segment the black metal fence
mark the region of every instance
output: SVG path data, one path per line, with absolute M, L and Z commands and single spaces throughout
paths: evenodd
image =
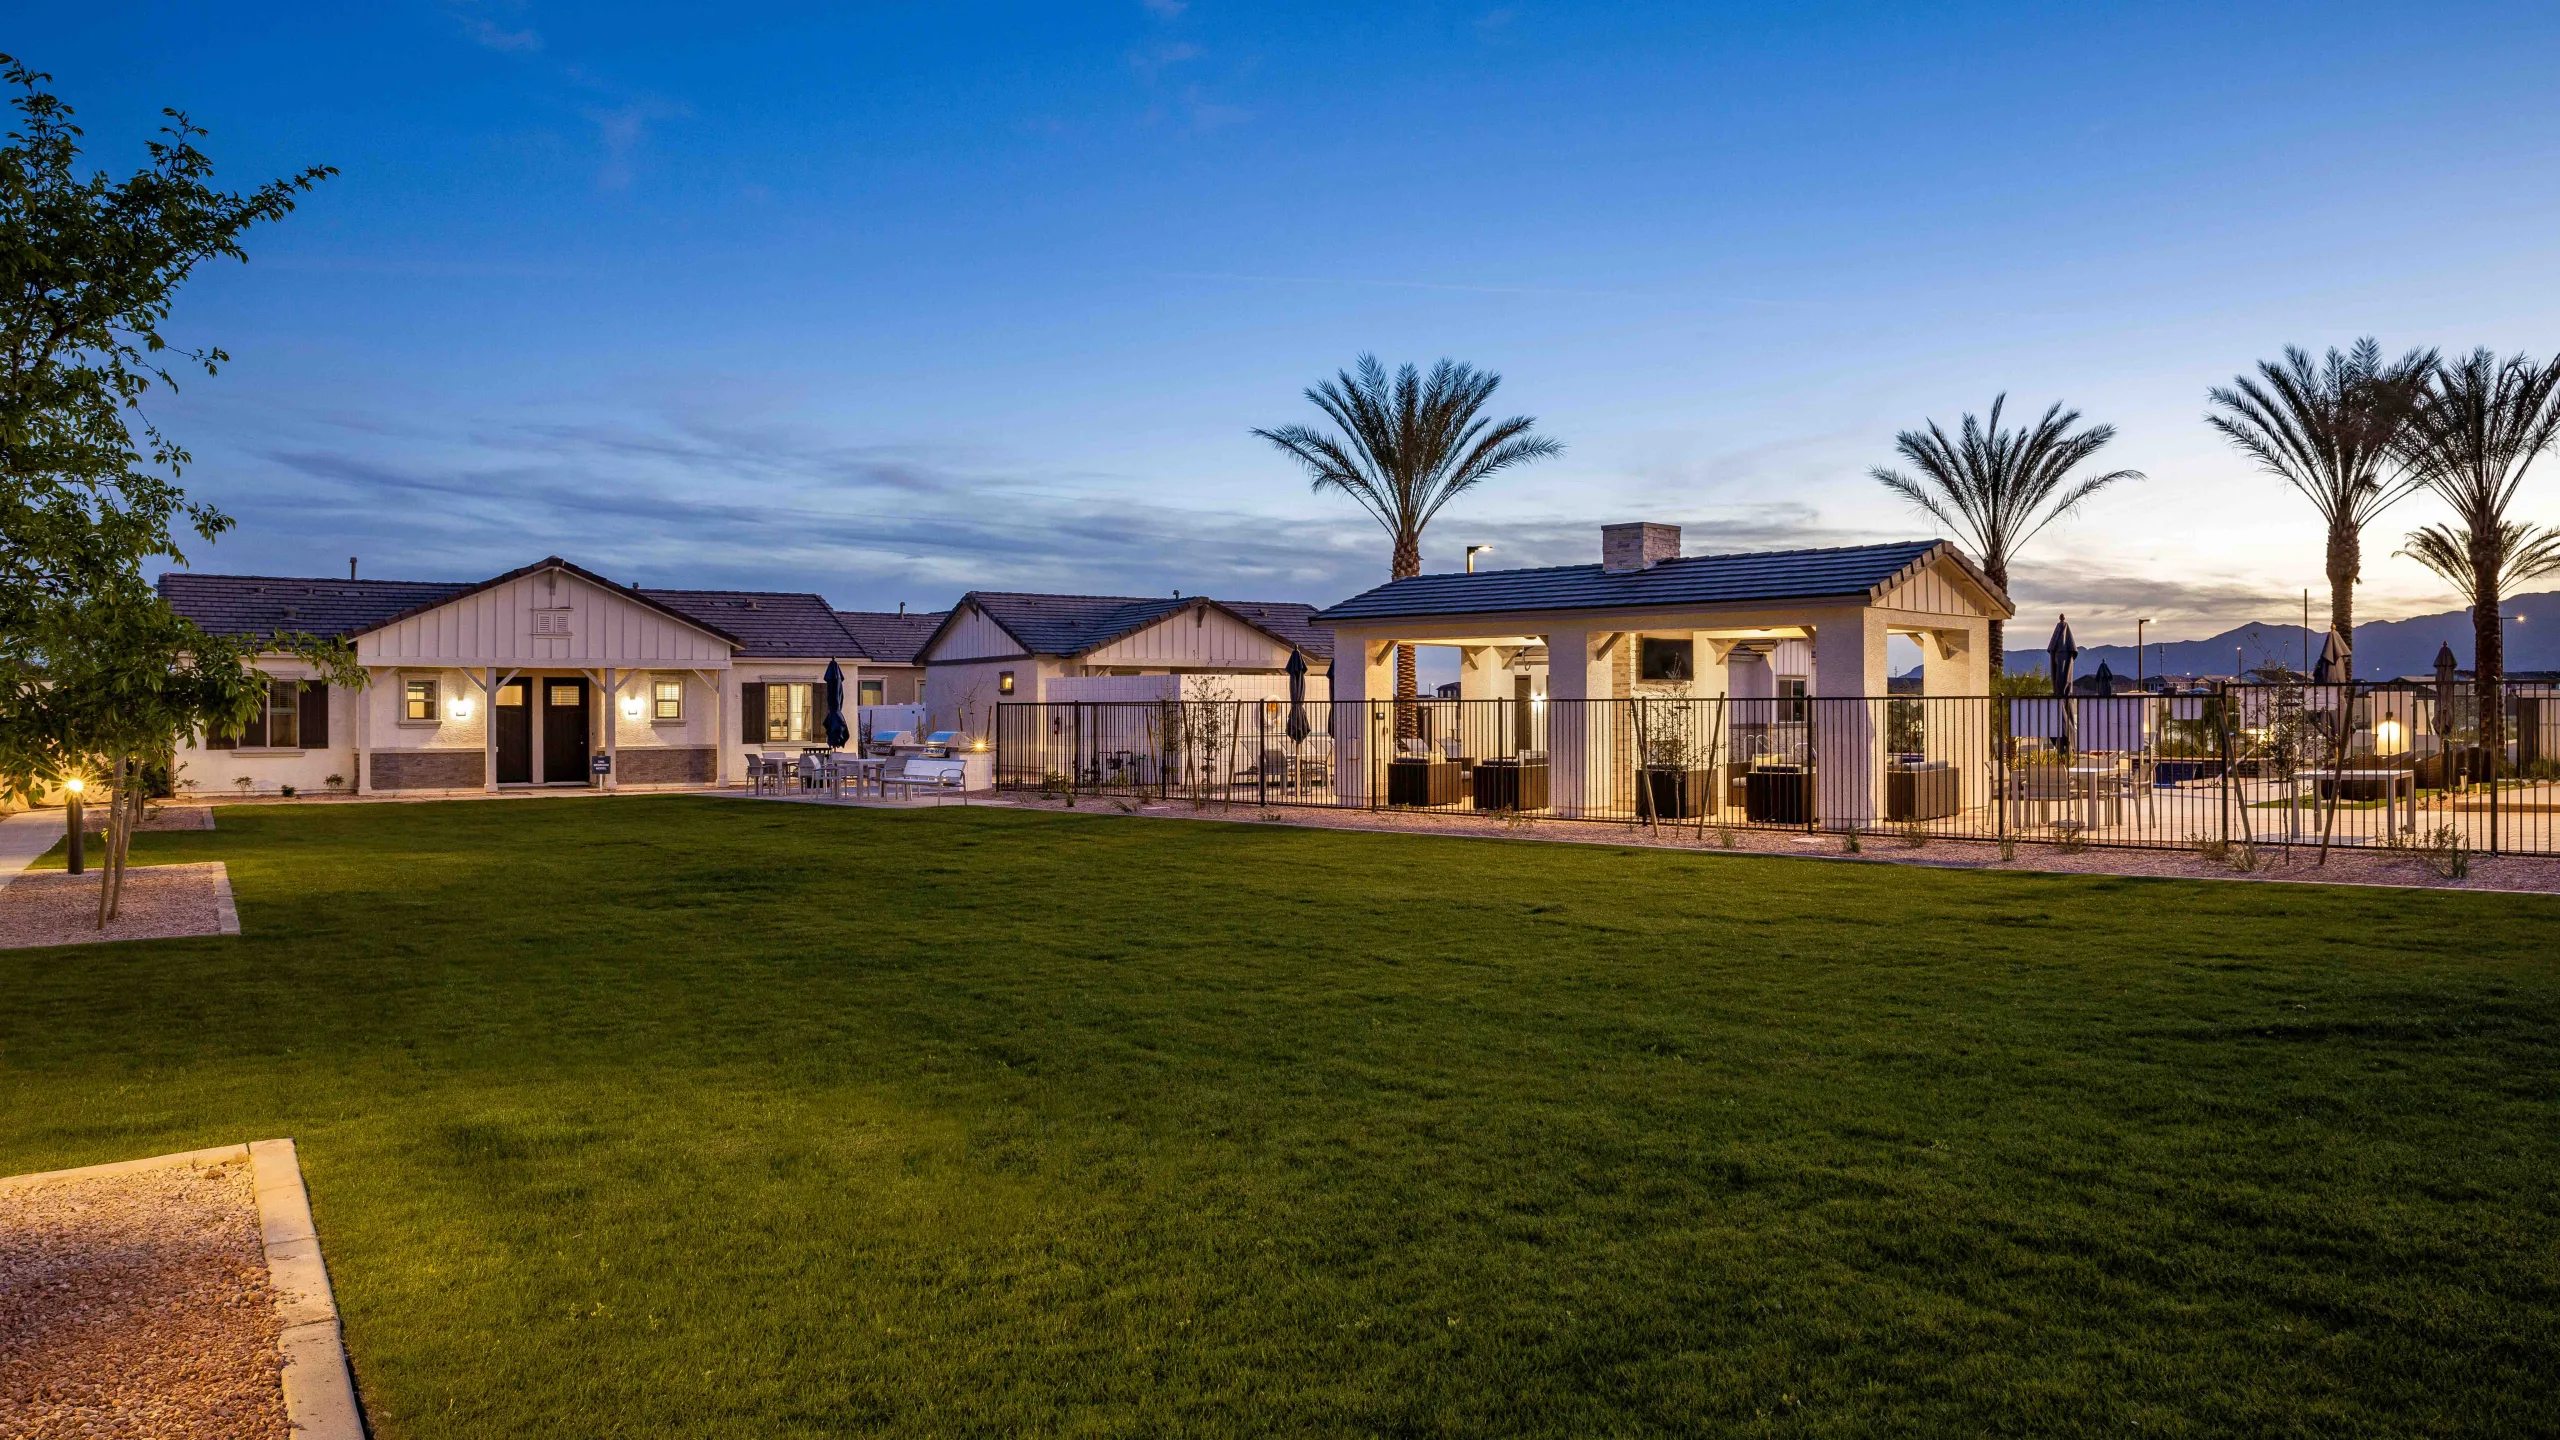
M 2510 686 L 2501 745 L 2483 746 L 2472 696 L 2393 686 L 2269 684 L 2174 694 L 2055 697 L 1940 696 L 1323 702 L 1239 701 L 999 704 L 994 725 L 998 788 L 1251 805 L 1378 808 L 1716 828 L 1753 827 L 2150 847 L 2329 845 L 2560 854 L 2560 689 Z

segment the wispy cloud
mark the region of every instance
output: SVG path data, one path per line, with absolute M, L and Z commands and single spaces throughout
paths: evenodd
M 649 138 L 649 126 L 655 122 L 689 115 L 689 107 L 651 97 L 643 97 L 618 106 L 585 109 L 582 114 L 596 126 L 605 157 L 596 177 L 597 188 L 605 190 L 629 189 L 636 176 L 637 157 Z
M 499 52 L 527 54 L 540 51 L 544 44 L 542 36 L 530 27 L 510 28 L 485 13 L 489 7 L 467 0 L 457 0 L 446 9 L 465 37 L 484 48 Z M 519 7 L 500 6 L 511 11 Z

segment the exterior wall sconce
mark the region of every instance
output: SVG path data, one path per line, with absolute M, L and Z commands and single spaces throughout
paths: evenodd
M 458 721 L 467 721 L 472 713 L 473 702 L 469 696 L 456 694 L 448 704 L 448 713 L 451 719 Z
M 621 705 L 624 718 L 635 721 L 641 718 L 644 710 L 644 702 L 641 696 L 633 694 L 623 697 Z

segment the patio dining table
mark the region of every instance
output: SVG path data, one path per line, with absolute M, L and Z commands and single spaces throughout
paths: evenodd
M 2327 780 L 2332 787 L 2370 787 L 2379 789 L 2384 807 L 2384 834 L 2398 833 L 2400 808 L 2405 803 L 2409 811 L 2408 827 L 2414 829 L 2417 823 L 2416 804 L 2416 771 L 2408 769 L 2384 768 L 2380 769 L 2351 769 L 2328 772 L 2315 772 L 2315 794 L 2320 780 Z M 2337 799 L 2348 800 L 2348 790 L 2340 789 Z

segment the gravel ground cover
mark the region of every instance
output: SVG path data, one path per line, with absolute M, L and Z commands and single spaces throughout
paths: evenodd
M 40 1440 L 56 1437 L 165 1437 L 169 1440 L 284 1440 L 288 1433 L 280 1388 L 279 1319 L 261 1241 L 251 1164 L 247 1160 L 201 1168 L 187 1165 L 0 1187 L 0 1435 Z
M 1157 804 L 1085 796 L 1072 808 L 1087 813 L 1287 825 L 1311 828 L 1629 846 L 2027 873 L 2399 886 L 2511 893 L 2560 893 L 2560 858 L 2473 855 L 2465 878 L 2449 879 L 2416 854 L 2335 847 L 2321 865 L 2315 847 L 2261 846 L 2252 857 L 2211 860 L 2194 851 L 2087 848 L 2072 850 L 2045 843 L 2015 842 L 2006 860 L 1997 842 L 1926 838 L 1914 845 L 1893 829 L 1863 833 L 1853 853 L 1842 835 L 1741 827 L 1725 830 L 1688 824 L 1653 827 L 1619 823 L 1527 819 L 1512 821 L 1469 815 L 1307 807 L 1195 806 L 1181 799 Z M 1060 800 L 1008 795 L 1013 807 L 1057 811 L 1070 809 Z
M 95 925 L 101 871 L 93 870 L 75 877 L 57 870 L 26 872 L 0 890 L 0 950 L 68 944 L 213 935 L 237 932 L 226 869 L 222 862 L 129 867 L 117 918 L 102 932 Z

